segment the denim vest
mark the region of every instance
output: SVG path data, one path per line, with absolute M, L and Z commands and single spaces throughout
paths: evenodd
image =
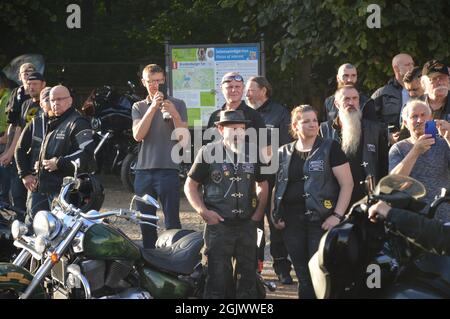
M 222 141 L 207 144 L 202 150 L 204 158 L 209 165 L 209 172 L 208 177 L 204 184 L 204 189 L 203 200 L 207 208 L 216 212 L 227 221 L 231 221 L 248 220 L 253 214 L 257 206 L 256 186 L 255 175 L 256 163 L 249 163 L 249 157 L 246 153 L 244 163 L 235 164 L 228 160 L 224 149 L 223 152 L 223 163 L 212 162 L 208 157 L 210 155 L 215 156 L 215 147 L 223 147 Z
M 324 139 L 317 137 L 313 147 L 303 166 L 304 193 L 303 196 L 305 200 L 306 211 L 305 213 L 309 218 L 310 221 L 323 221 L 332 213 L 336 205 L 340 189 L 338 183 L 333 174 L 330 162 L 330 152 L 332 143 L 332 139 Z M 274 219 L 278 219 L 284 215 L 284 210 L 281 204 L 288 182 L 289 168 L 296 141 L 283 146 L 279 149 L 278 153 L 280 161 L 280 165 L 276 175 L 275 196 L 274 210 L 272 215 Z

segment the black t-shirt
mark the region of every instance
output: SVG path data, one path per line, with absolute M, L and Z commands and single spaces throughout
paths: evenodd
M 20 119 L 21 115 L 22 105 L 26 100 L 30 98 L 30 97 L 26 92 L 23 86 L 14 89 L 11 93 L 7 108 L 5 112 L 7 115 L 7 123 L 15 125 L 20 125 Z
M 205 182 L 208 177 L 209 173 L 209 164 L 205 162 L 203 154 L 205 147 L 203 147 L 198 153 L 192 166 L 188 174 L 192 179 L 201 184 Z M 258 161 L 257 163 L 254 163 L 255 167 L 255 179 L 258 183 L 268 179 L 267 175 L 261 173 L 261 168 L 262 164 Z M 236 163 L 237 161 L 237 155 L 233 153 L 234 155 L 233 161 Z M 233 152 L 229 151 L 229 155 Z M 224 150 L 224 157 L 225 155 L 225 148 Z
M 34 102 L 31 98 L 29 99 L 28 99 L 22 103 L 20 116 L 19 123 L 18 123 L 22 129 L 26 126 L 27 123 L 31 122 L 32 118 L 37 114 L 40 109 L 40 107 L 39 102 Z
M 288 176 L 288 184 L 283 197 L 282 203 L 285 208 L 287 213 L 291 212 L 295 213 L 304 212 L 305 201 L 302 195 L 304 194 L 304 182 L 303 178 L 304 176 L 303 167 L 306 159 L 310 152 L 300 152 L 295 149 L 290 162 Z M 336 167 L 344 164 L 348 162 L 348 160 L 344 152 L 342 151 L 338 142 L 333 141 L 331 146 L 330 155 L 330 163 L 331 167 Z

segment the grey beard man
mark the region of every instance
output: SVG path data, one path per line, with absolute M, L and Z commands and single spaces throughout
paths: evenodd
M 342 123 L 341 140 L 341 147 L 344 152 L 347 156 L 356 155 L 361 138 L 361 125 L 362 111 L 354 107 L 353 110 L 343 109 L 340 114 L 340 120 Z

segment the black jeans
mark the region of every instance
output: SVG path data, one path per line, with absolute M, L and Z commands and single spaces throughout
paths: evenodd
M 291 269 L 291 263 L 288 259 L 288 253 L 283 238 L 281 231 L 276 228 L 273 224 L 270 216 L 271 212 L 271 203 L 272 192 L 274 184 L 274 177 L 268 180 L 269 186 L 268 201 L 265 208 L 265 214 L 269 225 L 270 235 L 270 253 L 272 257 L 273 261 L 273 266 L 274 272 L 278 275 L 281 273 L 290 273 Z M 264 262 L 264 251 L 266 243 L 265 242 L 265 235 L 263 235 L 260 247 L 258 249 L 258 259 Z M 265 230 L 264 223 L 264 217 L 263 220 L 259 223 L 258 227 Z
M 207 259 L 207 274 L 204 295 L 204 299 L 228 299 L 232 298 L 241 299 L 257 299 L 256 280 L 256 223 L 250 220 L 230 225 L 221 222 L 214 225 L 206 225 L 204 234 L 205 246 L 204 253 Z M 233 269 L 232 260 L 235 259 L 235 269 Z
M 299 298 L 304 299 L 314 299 L 315 295 L 308 266 L 309 260 L 318 249 L 319 243 L 324 231 L 321 227 L 322 222 L 310 222 L 303 212 L 288 212 L 283 217 L 286 226 L 282 231 L 283 238 L 294 267 L 299 282 L 298 293 Z

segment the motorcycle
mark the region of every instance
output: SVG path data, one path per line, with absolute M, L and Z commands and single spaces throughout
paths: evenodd
M 163 232 L 155 249 L 144 249 L 139 247 L 122 232 L 103 220 L 108 217 L 122 218 L 131 222 L 159 227 L 154 223 L 159 217 L 143 214 L 131 208 L 136 200 L 159 208 L 158 202 L 149 195 L 134 196 L 130 204 L 130 209 L 122 209 L 105 212 L 93 210 L 86 213 L 66 202 L 70 192 L 77 189 L 79 182 L 75 168 L 74 177 L 66 177 L 55 205 L 52 211 L 41 211 L 36 214 L 33 223 L 33 236 L 25 224 L 14 220 L 11 230 L 14 240 L 14 245 L 22 250 L 12 263 L 0 263 L 0 298 L 27 298 L 126 299 L 176 298 L 201 297 L 203 292 L 205 273 L 202 265 L 200 252 L 203 245 L 203 237 L 201 232 L 192 232 L 181 230 Z M 260 293 L 265 295 L 265 284 L 260 277 L 259 283 Z
M 95 89 L 84 103 L 81 109 L 83 114 L 90 117 L 93 130 L 95 131 L 94 140 L 96 144 L 96 148 L 94 152 L 97 164 L 98 171 L 103 171 L 119 173 L 123 186 L 131 192 L 135 191 L 133 185 L 134 179 L 134 167 L 136 163 L 138 150 L 138 145 L 132 135 L 132 119 L 131 115 L 132 105 L 142 99 L 135 92 L 135 85 L 130 81 L 128 81 L 128 91 L 124 92 L 120 92 L 116 89 L 110 86 L 105 86 Z
M 427 205 L 419 200 L 426 194 L 425 187 L 419 182 L 411 178 L 398 175 L 391 175 L 383 178 L 375 188 L 370 177 L 367 181 L 368 195 L 350 209 L 343 222 L 333 228 L 323 235 L 318 250 L 309 261 L 309 267 L 316 295 L 320 299 L 361 298 L 411 299 L 450 298 L 450 258 L 446 256 L 436 256 L 400 233 L 390 224 L 379 220 L 374 223 L 368 219 L 368 208 L 380 200 L 387 202 L 390 206 L 404 209 L 418 213 Z M 444 190 L 430 206 L 427 217 L 433 218 L 438 206 L 444 202 L 450 202 L 448 190 Z
M 17 252 L 17 250 L 13 244 L 14 241 L 11 232 L 11 225 L 16 215 L 25 216 L 25 212 L 9 204 L 4 202 L 0 202 L 0 257 L 0 262 L 8 262 L 12 260 Z

